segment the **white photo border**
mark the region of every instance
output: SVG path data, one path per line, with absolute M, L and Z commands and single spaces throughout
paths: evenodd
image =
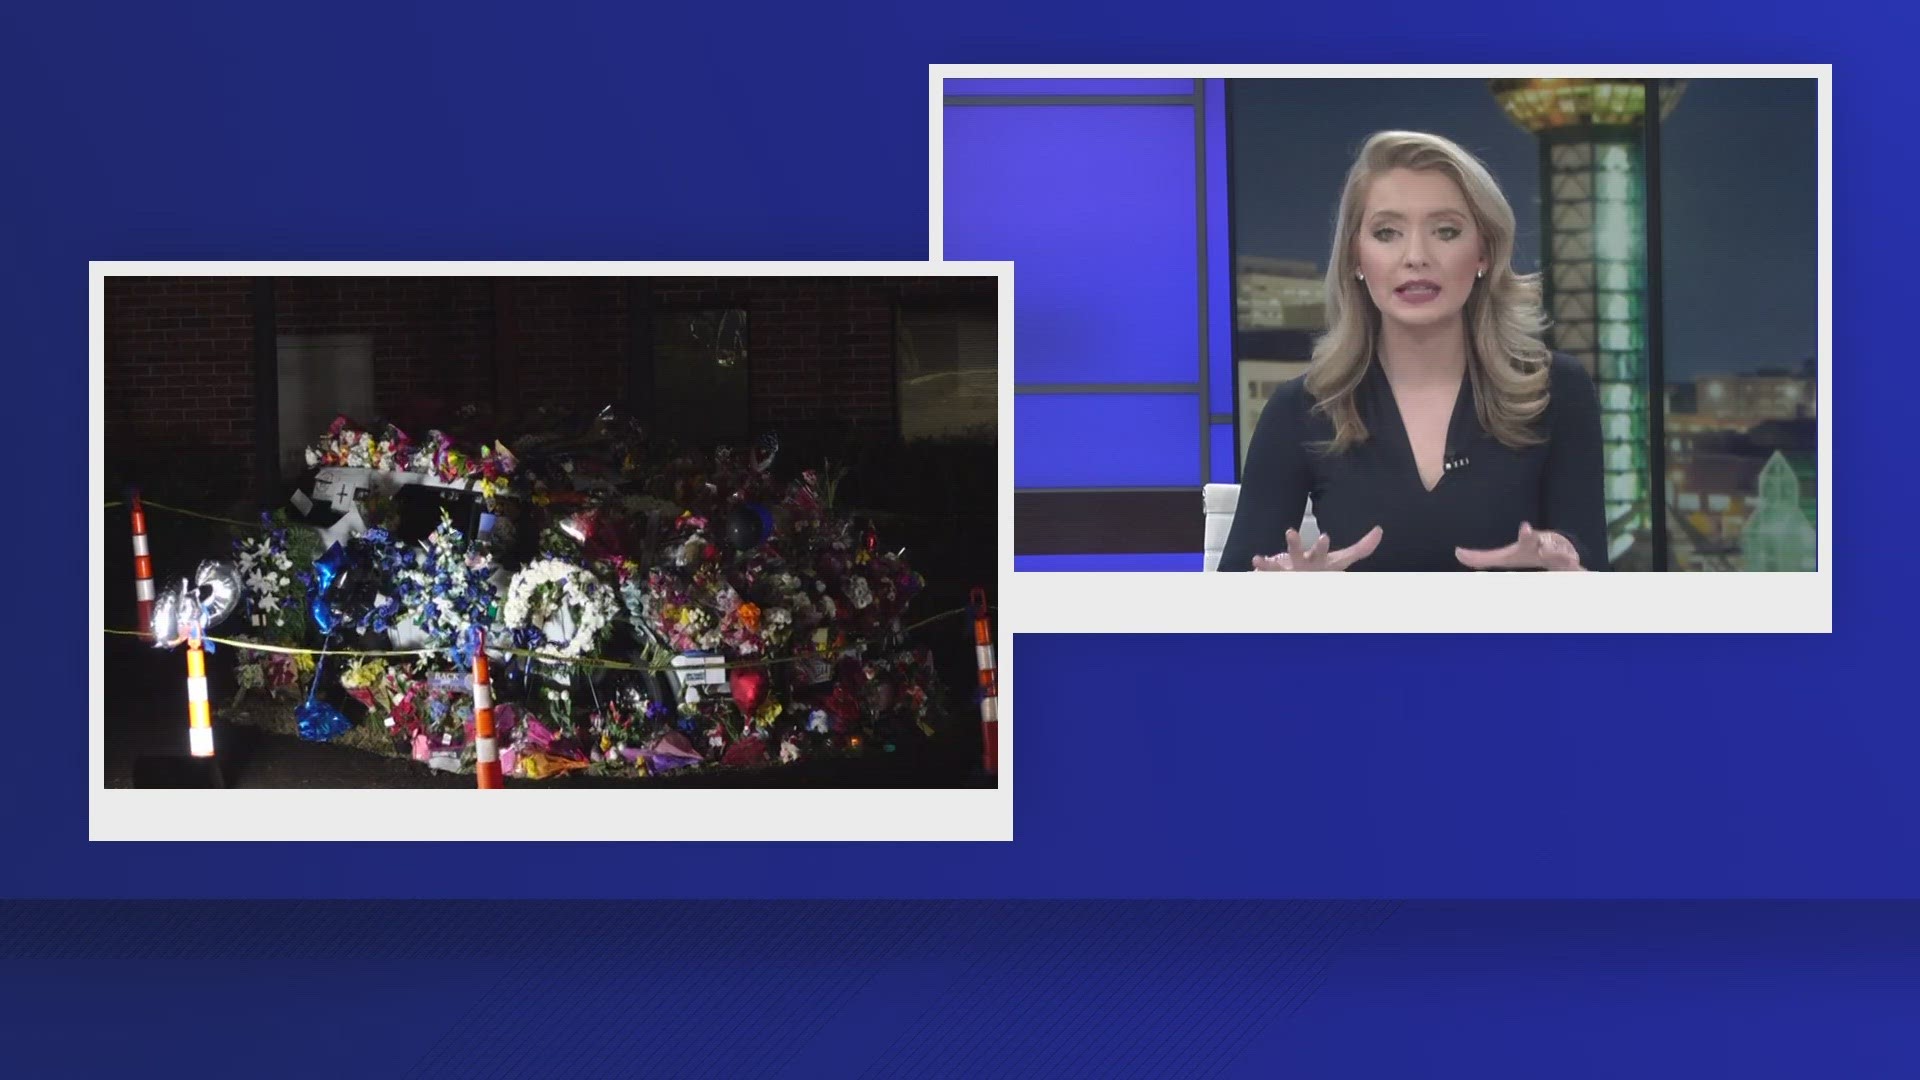
M 929 67 L 929 257 L 943 258 L 943 99 L 946 79 L 1021 78 L 1339 79 L 1352 78 L 1787 78 L 1816 80 L 1818 105 L 1817 570 L 1807 573 L 1456 574 L 1253 575 L 1186 572 L 1013 572 L 1009 564 L 1002 577 L 1006 633 L 1036 632 L 1613 633 L 1832 633 L 1832 378 L 1831 65 L 1724 65 L 1706 64 L 1512 65 L 935 65 Z M 1002 365 L 1003 453 L 1018 440 L 1006 407 L 1013 397 L 1013 364 Z M 1012 484 L 1011 461 L 1002 469 L 1003 482 Z M 1002 526 L 1011 539 L 1011 512 Z M 1201 511 L 1196 484 L 1196 531 Z
M 998 280 L 999 388 L 997 565 L 1003 592 L 1012 572 L 1012 408 L 1013 308 L 1012 265 L 1005 262 L 536 262 L 117 261 L 89 263 L 89 534 L 94 561 L 89 583 L 92 626 L 89 660 L 89 839 L 95 841 L 406 841 L 589 840 L 622 841 L 1007 841 L 1013 840 L 1013 650 L 1004 597 L 997 598 L 999 766 L 997 787 L 973 789 L 566 789 L 562 784 L 528 797 L 442 789 L 218 790 L 108 789 L 105 784 L 105 588 L 118 577 L 106 553 L 104 331 L 106 278 L 120 276 L 266 276 L 845 277 L 994 277 Z M 499 814 L 497 799 L 534 798 L 544 808 L 540 814 Z M 179 710 L 183 754 L 187 727 L 184 684 L 178 700 L 156 700 L 152 707 Z M 569 821 L 565 836 L 553 833 L 554 820 Z M 956 722 L 975 722 L 971 712 L 956 716 Z

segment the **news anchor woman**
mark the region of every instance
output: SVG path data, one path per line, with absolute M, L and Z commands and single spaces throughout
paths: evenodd
M 1219 570 L 1606 570 L 1599 408 L 1594 383 L 1580 364 L 1543 346 L 1539 278 L 1512 270 L 1515 215 L 1483 164 L 1449 140 L 1429 134 L 1383 131 L 1368 139 L 1345 180 L 1326 285 L 1329 324 L 1304 375 L 1281 386 L 1264 407 L 1248 449 L 1236 513 Z M 1303 545 L 1297 532 L 1309 497 L 1322 535 L 1313 546 Z

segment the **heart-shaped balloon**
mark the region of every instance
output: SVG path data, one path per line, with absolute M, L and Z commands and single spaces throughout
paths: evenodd
M 299 734 L 303 739 L 319 742 L 329 741 L 350 729 L 352 723 L 337 708 L 327 702 L 310 698 L 296 709 Z
M 763 668 L 734 668 L 729 673 L 729 682 L 733 699 L 744 715 L 751 717 L 756 711 L 760 703 L 764 699 L 767 687 L 767 671 Z
M 203 630 L 212 628 L 222 623 L 239 607 L 242 591 L 242 583 L 238 570 L 232 563 L 220 560 L 206 560 L 201 563 L 195 572 L 196 597 L 201 613 Z

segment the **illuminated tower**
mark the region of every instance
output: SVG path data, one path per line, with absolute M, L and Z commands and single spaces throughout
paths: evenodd
M 1540 139 L 1545 303 L 1552 322 L 1551 341 L 1555 349 L 1581 359 L 1596 381 L 1601 404 L 1606 508 L 1610 553 L 1619 568 L 1651 568 L 1646 537 L 1650 525 L 1646 332 L 1643 305 L 1646 292 L 1644 134 L 1646 86 L 1640 80 L 1494 79 L 1489 87 L 1510 118 Z M 1671 80 L 1660 83 L 1661 113 L 1663 120 L 1680 96 L 1685 83 Z

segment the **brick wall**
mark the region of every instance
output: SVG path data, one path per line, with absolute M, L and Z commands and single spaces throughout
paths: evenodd
M 105 432 L 110 491 L 136 479 L 162 482 L 170 475 L 239 474 L 235 482 L 243 491 L 250 475 L 254 442 L 252 280 L 243 278 L 109 278 L 105 283 Z
M 535 278 L 507 280 L 502 298 L 506 310 L 512 353 L 507 374 L 507 397 L 520 414 L 544 406 L 600 408 L 609 405 L 628 407 L 628 363 L 633 350 L 628 280 L 608 278 Z
M 462 403 L 492 404 L 493 282 L 484 278 L 283 278 L 276 280 L 274 316 L 278 335 L 366 334 L 371 338 L 374 397 L 381 411 L 405 428 L 445 425 Z
M 275 321 L 278 334 L 365 333 L 373 338 L 374 396 L 383 415 L 411 429 L 453 425 L 453 412 L 464 404 L 479 406 L 478 431 L 510 428 L 540 405 L 634 408 L 627 399 L 634 342 L 630 280 L 604 278 L 402 278 L 281 278 L 275 284 Z M 112 279 L 106 285 L 106 420 L 110 486 L 165 472 L 224 478 L 238 494 L 247 491 L 254 451 L 252 282 L 247 279 Z M 992 279 L 662 278 L 651 280 L 653 310 L 661 316 L 728 308 L 745 309 L 749 318 L 750 419 L 755 431 L 775 430 L 793 444 L 884 443 L 898 438 L 894 378 L 893 305 L 900 302 L 993 302 Z

